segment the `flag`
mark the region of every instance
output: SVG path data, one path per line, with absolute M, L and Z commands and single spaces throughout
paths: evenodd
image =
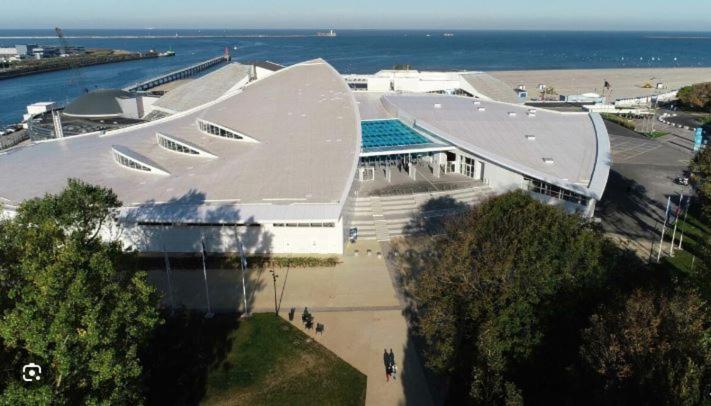
M 668 199 L 664 217 L 665 219 L 664 226 L 666 226 L 667 225 L 669 221 L 670 211 L 670 202 L 671 196 L 669 196 Z
M 670 211 L 668 207 L 667 210 L 668 224 L 673 225 L 675 224 L 679 217 L 683 209 L 684 201 L 684 197 L 681 193 L 679 196 L 679 202 L 675 210 L 671 211 Z

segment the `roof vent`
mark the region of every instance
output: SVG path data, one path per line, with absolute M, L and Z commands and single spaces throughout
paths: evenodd
M 528 134 L 530 135 L 525 135 L 525 138 L 530 141 L 533 141 L 537 138 L 535 137 L 537 136 L 533 135 Z
M 554 159 L 552 158 L 545 158 L 544 156 L 543 161 L 546 165 L 547 164 L 551 165 L 554 164 Z
M 477 110 L 481 112 L 482 112 L 486 111 L 486 108 L 484 107 L 478 107 L 478 108 Z
M 508 116 L 511 117 L 516 117 L 517 113 L 515 112 L 508 112 Z
M 436 103 L 435 105 L 434 103 L 434 108 L 437 109 L 441 109 L 442 107 L 442 105 L 438 103 Z

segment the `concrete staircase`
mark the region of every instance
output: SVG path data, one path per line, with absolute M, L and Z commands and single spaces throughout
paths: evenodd
M 393 237 L 402 235 L 415 230 L 405 230 L 406 226 L 410 223 L 414 215 L 430 218 L 451 215 L 462 210 L 457 204 L 475 205 L 493 195 L 493 191 L 487 186 L 477 186 L 473 187 L 440 192 L 413 194 L 393 196 L 383 196 L 357 197 L 351 215 L 353 219 L 352 226 L 358 228 L 359 239 L 383 241 L 388 241 Z M 437 198 L 451 198 L 450 205 L 427 207 L 422 207 Z

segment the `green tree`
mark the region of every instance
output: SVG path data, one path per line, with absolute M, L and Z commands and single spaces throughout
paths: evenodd
M 631 404 L 672 404 L 685 405 L 702 404 L 711 389 L 711 335 L 708 329 L 711 321 L 707 306 L 696 293 L 688 292 L 669 295 L 653 290 L 640 290 L 633 292 L 622 305 L 613 305 L 592 316 L 590 327 L 584 330 L 581 353 L 588 366 L 596 373 L 603 382 L 604 391 L 609 400 Z
M 3 366 L 0 372 L 0 404 L 134 404 L 141 401 L 140 379 L 142 370 L 138 355 L 139 350 L 160 320 L 154 291 L 147 283 L 145 274 L 134 270 L 133 257 L 125 253 L 117 241 L 104 242 L 99 235 L 102 227 L 112 221 L 120 202 L 112 191 L 71 180 L 61 193 L 27 201 L 20 205 L 14 218 L 0 222 L 0 360 Z M 28 385 L 19 378 L 22 364 L 33 362 L 43 367 L 42 380 Z
M 696 191 L 701 200 L 703 214 L 707 219 L 711 217 L 711 148 L 706 147 L 702 149 L 696 154 L 691 163 L 690 168 L 693 175 L 693 179 L 697 186 Z
M 677 96 L 681 102 L 690 108 L 696 110 L 708 111 L 711 112 L 711 82 L 706 82 L 692 85 L 683 88 L 678 91 Z
M 430 367 L 453 377 L 451 398 L 478 404 L 519 404 L 540 386 L 545 392 L 544 381 L 558 380 L 559 385 L 550 391 L 564 392 L 569 389 L 562 379 L 554 378 L 551 370 L 564 371 L 571 361 L 567 357 L 578 358 L 577 332 L 584 326 L 593 310 L 608 274 L 621 256 L 620 251 L 583 219 L 538 202 L 520 190 L 492 199 L 448 225 L 446 235 L 433 241 L 428 250 L 437 254 L 432 260 L 426 262 L 418 278 L 415 291 L 419 321 L 417 326 L 429 345 L 425 359 Z

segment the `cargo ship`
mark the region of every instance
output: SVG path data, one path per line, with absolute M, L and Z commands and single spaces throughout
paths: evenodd
M 318 32 L 315 34 L 319 37 L 335 37 L 337 36 L 336 32 L 332 29 L 328 30 L 330 31 L 324 32 Z

